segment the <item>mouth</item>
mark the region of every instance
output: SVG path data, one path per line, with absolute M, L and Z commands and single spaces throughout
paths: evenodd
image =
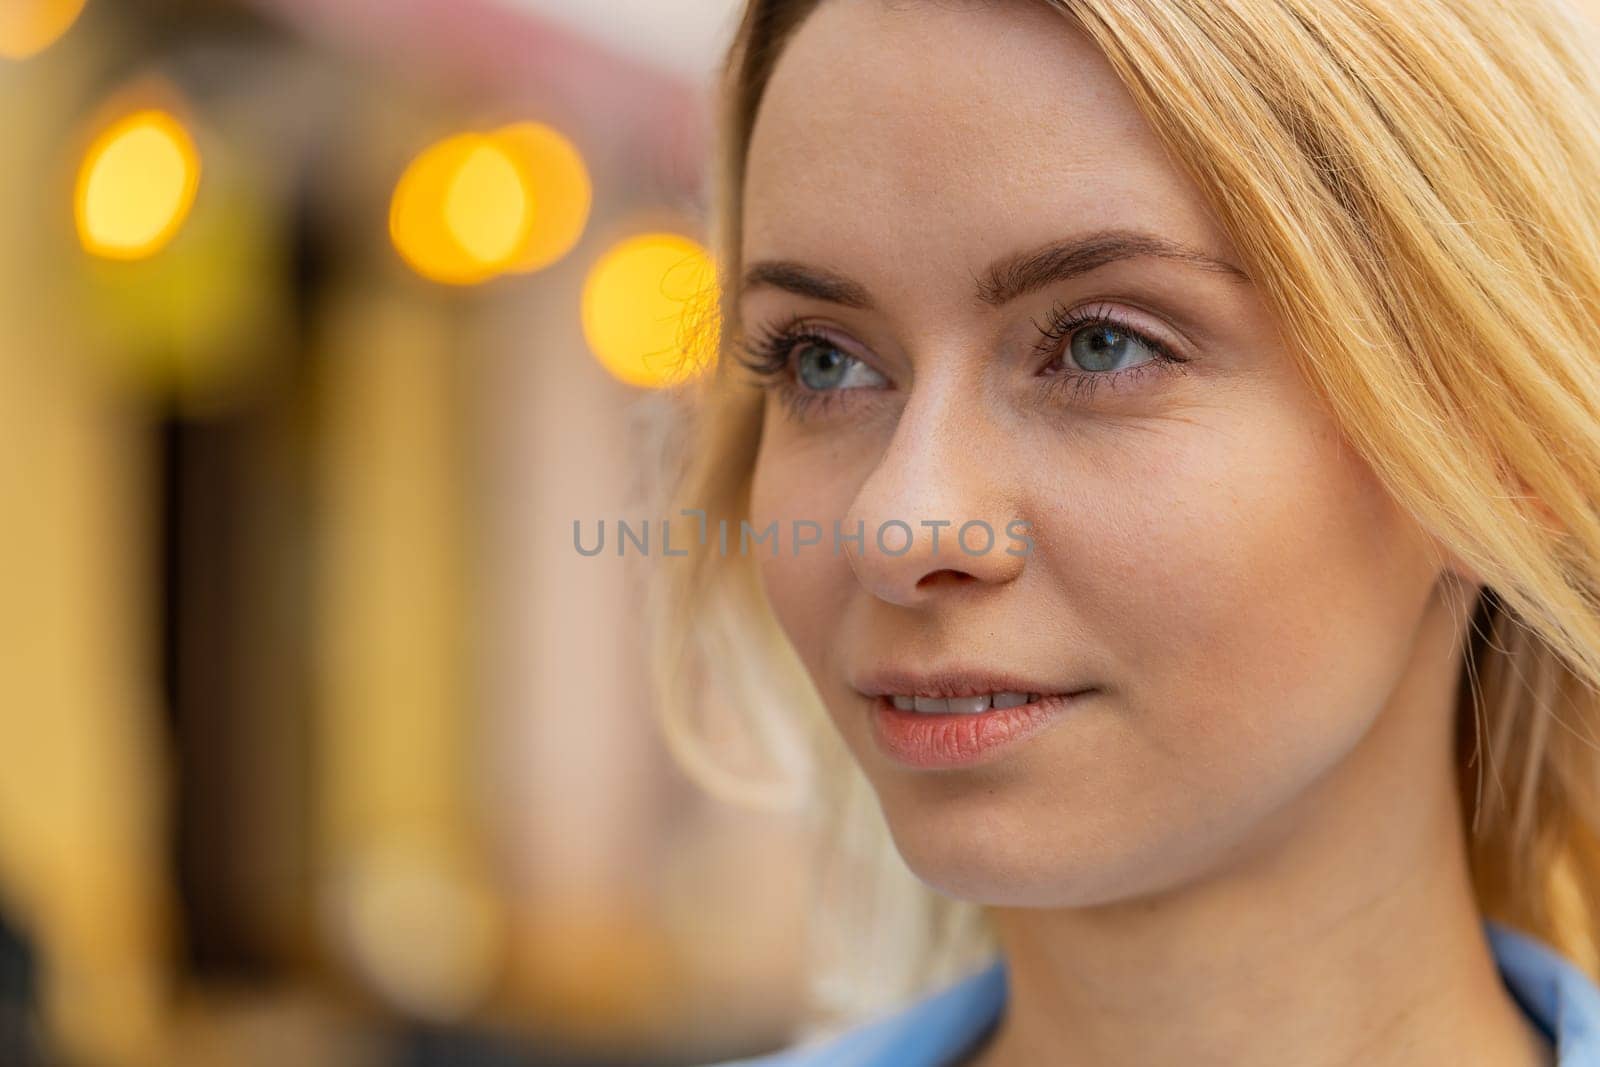
M 1003 710 L 1038 703 L 1046 698 L 1075 696 L 1094 688 L 1085 684 L 1061 684 L 1016 673 L 974 669 L 956 666 L 931 670 L 912 670 L 890 667 L 879 668 L 861 676 L 851 685 L 863 696 L 901 711 L 912 711 L 927 714 L 979 714 L 991 710 Z

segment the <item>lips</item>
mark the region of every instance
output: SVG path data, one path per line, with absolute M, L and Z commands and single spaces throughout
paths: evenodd
M 1086 691 L 1093 686 L 1043 678 L 1015 672 L 953 665 L 944 667 L 915 669 L 895 666 L 882 666 L 863 673 L 852 682 L 853 688 L 862 695 L 871 698 L 909 698 L 929 701 L 1005 697 L 1021 694 L 1034 698 L 1072 695 Z M 937 706 L 929 704 L 930 711 Z
M 970 767 L 998 759 L 1030 738 L 1040 735 L 1057 722 L 1069 721 L 1081 698 L 1092 690 L 1080 690 L 1077 694 L 1049 695 L 1018 705 L 966 713 L 925 711 L 920 708 L 908 711 L 896 706 L 895 698 L 883 695 L 868 698 L 870 730 L 880 753 L 906 767 L 925 770 Z M 941 703 L 955 704 L 963 700 L 983 701 L 983 697 L 967 698 L 944 698 Z M 920 704 L 928 698 L 918 698 L 914 702 Z

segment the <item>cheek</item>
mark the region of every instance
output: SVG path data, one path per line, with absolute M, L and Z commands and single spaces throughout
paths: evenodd
M 844 548 L 834 551 L 833 521 L 844 516 L 853 498 L 849 474 L 828 466 L 834 458 L 790 440 L 774 445 L 765 437 L 754 467 L 750 493 L 750 523 L 757 532 L 776 522 L 779 550 L 775 555 L 769 544 L 750 545 L 764 590 L 776 618 L 813 677 L 824 677 L 830 640 L 849 601 L 854 579 Z M 821 526 L 820 543 L 795 549 L 793 524 L 801 519 Z M 729 552 L 739 551 L 736 531 L 729 529 Z M 807 527 L 805 537 L 818 536 L 815 527 Z
M 1142 768 L 1155 768 L 1187 801 L 1211 797 L 1216 811 L 1282 802 L 1349 751 L 1378 714 L 1404 670 L 1433 576 L 1413 528 L 1383 493 L 1374 476 L 1314 413 L 1284 404 L 1223 426 L 1196 426 L 1121 468 L 1106 510 L 1088 515 L 1051 517 L 1072 531 L 1073 550 L 1088 553 L 1092 544 L 1111 546 L 1092 567 L 1061 563 L 1061 580 L 1114 659 L 1113 676 L 1125 684 L 1118 701 Z

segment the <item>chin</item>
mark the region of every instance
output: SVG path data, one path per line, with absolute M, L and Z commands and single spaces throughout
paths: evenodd
M 1129 836 L 1083 828 L 1084 832 L 1063 834 L 1058 826 L 1039 825 L 1031 830 L 1006 831 L 1007 820 L 979 813 L 968 819 L 952 818 L 949 809 L 939 819 L 920 811 L 903 818 L 889 811 L 888 825 L 897 849 L 910 871 L 926 886 L 946 896 L 990 907 L 1084 907 L 1111 902 L 1156 889 L 1163 873 L 1159 845 L 1133 846 Z

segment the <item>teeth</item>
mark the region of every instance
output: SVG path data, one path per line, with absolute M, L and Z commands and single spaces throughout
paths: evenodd
M 1006 709 L 1042 700 L 1041 693 L 1004 692 L 967 697 L 944 698 L 918 697 L 895 695 L 891 697 L 893 706 L 899 710 L 933 714 L 979 714 L 991 709 Z

